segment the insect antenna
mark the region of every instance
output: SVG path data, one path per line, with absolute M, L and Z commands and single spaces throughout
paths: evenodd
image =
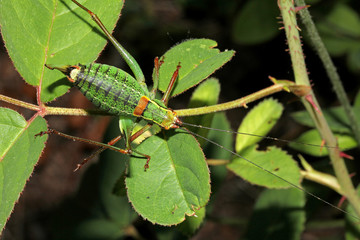
M 339 148 L 336 146 L 320 145 L 302 142 L 295 141 L 291 140 L 282 139 L 274 137 L 268 136 L 259 135 L 250 133 L 240 132 L 229 130 L 220 129 L 208 127 L 200 125 L 193 124 L 184 122 L 182 122 L 182 125 L 210 130 L 214 130 L 216 131 L 229 133 L 234 134 L 244 135 L 249 136 L 267 139 L 269 140 L 273 140 L 286 143 L 292 143 L 309 146 L 318 147 L 335 148 Z
M 220 148 L 244 160 L 258 168 L 283 181 L 295 188 L 324 203 L 327 205 L 332 207 L 343 213 L 347 214 L 357 220 L 360 220 L 360 218 L 355 215 L 348 212 L 338 207 L 310 192 L 304 188 L 291 182 L 286 179 L 282 177 L 277 175 L 261 166 L 250 160 L 231 150 L 221 145 L 216 142 L 209 139 L 189 130 L 184 127 L 179 127 L 186 131 L 194 136 L 202 139 L 210 143 L 215 145 Z M 185 123 L 182 123 L 185 125 L 213 130 L 219 130 L 202 126 Z M 232 131 L 222 130 L 223 132 L 238 133 Z M 262 137 L 264 136 L 254 135 L 255 137 Z M 287 140 L 283 140 L 286 142 L 290 142 L 292 141 Z M 270 139 L 274 139 L 276 138 L 268 137 Z M 248 135 L 252 135 L 254 134 L 245 134 Z

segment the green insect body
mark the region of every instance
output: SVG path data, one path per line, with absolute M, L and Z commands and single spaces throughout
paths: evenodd
M 81 92 L 100 109 L 115 115 L 124 116 L 136 116 L 155 123 L 166 129 L 176 128 L 182 123 L 176 116 L 175 112 L 167 108 L 162 102 L 155 99 L 151 100 L 149 96 L 132 76 L 120 69 L 109 65 L 93 63 L 88 65 L 79 65 L 59 67 L 48 67 L 52 69 L 57 69 L 63 72 L 74 85 L 78 87 Z

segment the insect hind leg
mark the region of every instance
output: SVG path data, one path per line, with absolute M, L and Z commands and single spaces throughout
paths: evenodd
M 91 140 L 69 135 L 50 128 L 46 131 L 44 131 L 39 133 L 35 135 L 35 137 L 40 136 L 42 136 L 46 134 L 55 134 L 62 137 L 75 141 L 85 142 L 86 143 L 94 145 L 101 147 L 88 157 L 83 160 L 82 163 L 78 164 L 76 169 L 74 171 L 78 170 L 79 169 L 91 159 L 95 156 L 100 153 L 106 149 L 108 149 L 119 152 L 123 154 L 130 155 L 133 153 L 132 149 L 121 149 L 113 146 L 115 143 L 121 139 L 121 135 L 113 139 L 107 144 Z

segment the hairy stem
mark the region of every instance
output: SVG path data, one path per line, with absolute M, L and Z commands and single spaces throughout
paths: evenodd
M 220 104 L 215 105 L 196 108 L 184 109 L 176 110 L 177 116 L 188 116 L 201 115 L 210 113 L 223 111 L 239 107 L 247 107 L 247 104 L 254 101 L 283 90 L 291 88 L 294 84 L 292 81 L 281 80 L 271 86 L 254 93 L 242 98 L 232 101 Z
M 296 20 L 296 14 L 294 5 L 292 0 L 278 0 L 278 2 L 281 13 L 283 19 L 286 36 L 288 43 L 296 83 L 298 84 L 310 86 L 310 84 L 306 68 L 300 40 L 299 32 Z M 334 170 L 336 176 L 340 184 L 341 190 L 354 208 L 358 216 L 360 216 L 360 200 L 357 195 L 351 180 L 344 161 L 340 156 L 340 152 L 338 148 L 328 148 L 329 154 Z M 314 121 L 319 132 L 328 146 L 337 146 L 337 141 L 330 129 L 321 111 L 321 109 L 312 91 L 311 91 L 304 97 L 302 97 L 302 102 Z
M 73 108 L 53 107 L 43 106 L 43 112 L 42 116 L 51 115 L 65 115 L 80 116 L 101 115 L 110 115 L 109 113 L 96 109 L 85 109 Z M 0 94 L 0 101 L 3 101 L 14 105 L 32 110 L 38 112 L 42 110 L 42 108 L 36 105 L 21 101 L 21 100 L 16 99 Z
M 36 105 L 31 104 L 26 102 L 21 101 L 17 99 L 12 98 L 4 95 L 0 94 L 0 101 L 2 101 L 18 106 L 26 108 L 31 110 L 38 111 L 40 110 L 40 107 Z

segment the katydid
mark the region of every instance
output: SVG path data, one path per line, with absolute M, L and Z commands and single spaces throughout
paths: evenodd
M 171 128 L 179 128 L 182 123 L 177 117 L 175 112 L 167 108 L 163 103 L 167 101 L 167 97 L 163 98 L 162 101 L 155 99 L 150 99 L 149 93 L 145 92 L 137 81 L 129 75 L 125 75 L 121 69 L 103 64 L 91 64 L 87 66 L 81 65 L 58 67 L 46 67 L 59 70 L 65 74 L 71 83 L 72 81 L 85 96 L 99 108 L 112 114 L 122 116 L 133 116 L 140 117 L 150 122 L 155 123 L 167 130 Z M 131 154 L 130 143 L 127 150 L 120 149 L 116 151 L 126 154 Z M 149 167 L 148 164 L 150 157 L 144 154 L 139 153 L 148 159 L 145 166 L 145 170 Z M 180 65 L 174 73 L 172 82 L 176 79 Z M 167 91 L 171 91 L 170 87 Z
M 148 159 L 144 167 L 146 171 L 149 167 L 149 163 L 151 156 L 144 154 L 130 148 L 130 143 L 154 124 L 158 125 L 166 130 L 180 128 L 184 123 L 177 116 L 176 112 L 166 107 L 174 82 L 176 81 L 181 63 L 174 70 L 174 74 L 167 90 L 161 100 L 155 99 L 158 77 L 156 72 L 160 68 L 161 62 L 155 58 L 155 82 L 153 90 L 149 92 L 145 83 L 143 74 L 139 66 L 135 60 L 117 41 L 108 31 L 97 16 L 91 11 L 76 1 L 72 1 L 90 14 L 92 18 L 101 29 L 116 48 L 134 73 L 135 79 L 123 74 L 122 70 L 111 66 L 100 64 L 80 65 L 69 65 L 60 67 L 46 65 L 50 69 L 55 69 L 63 72 L 72 83 L 91 101 L 102 110 L 114 115 L 123 116 L 134 116 L 145 120 L 150 123 L 126 140 L 127 144 L 127 149 L 120 149 L 110 146 L 116 142 L 119 138 L 115 139 L 108 145 L 72 137 L 53 130 L 39 134 L 54 133 L 69 138 L 85 141 L 96 144 L 101 147 L 97 153 L 107 148 L 126 154 L 138 153 Z M 345 211 L 329 203 L 304 189 L 269 171 L 243 157 L 247 161 L 265 171 L 288 183 L 292 186 L 322 201 L 343 212 Z M 81 167 L 88 159 L 86 159 L 77 167 Z M 239 157 L 241 156 L 229 150 L 226 150 Z M 194 135 L 202 137 L 196 134 Z

